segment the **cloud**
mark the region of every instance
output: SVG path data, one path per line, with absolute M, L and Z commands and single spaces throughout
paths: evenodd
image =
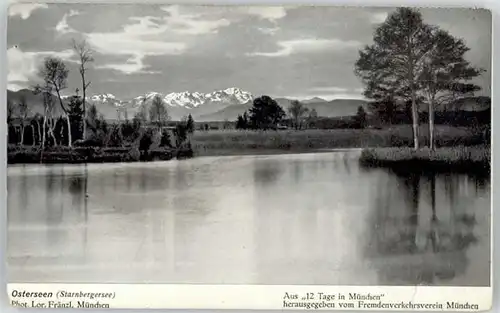
M 50 56 L 58 57 L 66 61 L 71 61 L 71 59 L 74 55 L 74 51 L 70 49 L 61 51 L 51 51 L 29 52 L 25 52 L 18 48 L 12 47 L 7 50 L 8 75 L 7 79 L 9 84 L 27 83 L 36 79 L 38 68 L 42 62 L 43 58 Z
M 116 70 L 126 74 L 141 73 L 157 73 L 147 69 L 148 65 L 144 63 L 144 58 L 148 56 L 169 55 L 177 55 L 183 53 L 187 48 L 184 35 L 199 35 L 216 33 L 220 27 L 228 26 L 231 22 L 225 18 L 209 19 L 208 13 L 187 13 L 181 11 L 182 7 L 175 5 L 161 7 L 166 16 L 136 16 L 128 18 L 128 23 L 123 26 L 121 31 L 104 33 L 89 33 L 85 34 L 90 45 L 98 52 L 106 55 L 129 56 L 128 60 L 124 63 L 110 63 L 97 66 L 96 68 Z M 182 40 L 171 39 L 180 37 Z
M 223 18 L 217 19 L 206 19 L 207 14 L 195 13 L 182 13 L 180 5 L 163 6 L 161 9 L 169 14 L 163 20 L 167 29 L 178 34 L 189 35 L 198 35 L 211 33 L 215 33 L 222 27 L 229 26 L 231 22 L 227 19 Z
M 257 27 L 257 30 L 262 33 L 267 35 L 271 35 L 271 36 L 276 34 L 280 29 L 279 27 L 270 28 L 266 27 Z
M 379 24 L 385 22 L 388 16 L 388 13 L 386 12 L 377 12 L 379 13 L 375 13 L 370 16 L 370 22 L 373 24 Z
M 357 41 L 350 40 L 346 41 L 338 39 L 300 39 L 296 40 L 292 40 L 280 41 L 276 44 L 281 48 L 279 50 L 272 52 L 258 52 L 246 53 L 250 56 L 277 57 L 289 56 L 293 54 L 300 53 L 312 53 L 324 51 L 340 50 L 348 48 L 358 47 L 361 43 Z
M 129 19 L 135 22 L 124 26 L 122 31 L 118 32 L 100 33 L 92 33 L 86 34 L 89 44 L 98 52 L 106 55 L 129 56 L 130 58 L 124 63 L 112 63 L 96 67 L 98 68 L 115 69 L 126 74 L 139 73 L 144 73 L 147 66 L 143 63 L 144 56 L 157 55 L 174 55 L 182 53 L 186 48 L 185 42 L 170 42 L 165 40 L 160 34 L 164 33 L 167 28 L 166 26 L 162 26 L 157 23 L 155 18 L 149 17 L 133 17 Z
M 123 32 L 130 36 L 149 36 L 162 34 L 168 30 L 168 26 L 160 24 L 161 18 L 150 16 L 145 16 L 141 17 L 132 17 L 128 19 L 137 23 L 125 25 L 123 28 Z
M 342 87 L 336 86 L 323 86 L 319 87 L 313 87 L 309 89 L 305 95 L 300 96 L 300 98 L 305 99 L 313 97 L 319 97 L 327 100 L 338 99 L 364 99 L 363 92 L 363 88 Z
M 242 12 L 243 11 L 247 14 L 256 16 L 262 19 L 268 20 L 273 22 L 282 18 L 286 16 L 287 13 L 285 8 L 284 7 L 276 6 L 252 6 L 248 7 L 242 8 Z
M 354 93 L 341 93 L 343 94 L 335 93 L 317 93 L 313 94 L 307 93 L 298 94 L 300 93 L 288 94 L 276 96 L 274 97 L 292 99 L 296 99 L 300 101 L 309 100 L 313 98 L 320 98 L 329 101 L 337 99 L 345 99 L 362 100 L 366 100 L 362 95 Z
M 77 10 L 71 9 L 69 13 L 67 14 L 71 17 L 72 16 L 80 15 L 81 13 Z
M 64 15 L 62 19 L 58 23 L 55 28 L 55 29 L 59 34 L 76 33 L 77 31 L 68 25 L 67 18 L 70 17 L 75 16 L 80 14 L 80 12 L 75 10 L 70 10 L 70 12 L 65 14 Z
M 86 34 L 89 42 L 97 51 L 104 54 L 119 55 L 164 55 L 173 54 L 173 55 L 182 53 L 186 47 L 185 43 L 179 42 L 171 42 L 159 40 L 149 40 L 141 38 L 136 38 L 135 35 L 126 33 L 94 33 Z
M 314 87 L 310 89 L 312 93 L 313 92 L 325 92 L 344 93 L 350 90 L 349 89 L 349 88 L 333 86 L 332 87 L 328 86 L 329 87 Z
M 355 92 L 337 93 L 315 93 L 305 92 L 307 93 L 297 94 L 282 95 L 278 97 L 293 99 L 297 99 L 301 101 L 310 99 L 316 97 L 329 101 L 337 99 L 350 99 L 361 100 L 365 100 L 367 99 L 363 97 L 363 95 Z
M 12 4 L 9 8 L 9 16 L 19 16 L 23 19 L 25 20 L 29 18 L 32 12 L 37 9 L 47 9 L 48 5 L 47 4 L 27 3 L 20 3 L 16 4 Z
M 336 86 L 323 86 L 319 87 L 313 87 L 308 90 L 309 98 L 311 95 L 326 99 L 334 99 L 338 98 L 347 99 L 364 99 L 364 96 L 362 94 L 364 90 L 363 88 L 342 87 Z M 306 97 L 308 96 L 303 96 Z
M 28 86 L 29 85 L 25 84 L 9 83 L 7 85 L 7 89 L 12 91 L 16 91 L 20 90 L 24 88 L 27 88 Z
M 144 55 L 136 54 L 131 57 L 124 63 L 111 63 L 95 67 L 98 69 L 110 69 L 114 70 L 119 71 L 125 74 L 132 74 L 143 73 L 154 74 L 160 72 L 154 71 L 149 71 L 144 69 L 148 67 L 143 63 Z

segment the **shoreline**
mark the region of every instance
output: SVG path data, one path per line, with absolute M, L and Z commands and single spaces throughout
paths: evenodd
M 140 151 L 136 148 L 106 147 L 107 148 L 93 147 L 79 147 L 69 148 L 65 147 L 49 148 L 43 151 L 37 147 L 24 147 L 17 146 L 13 147 L 8 147 L 7 156 L 7 165 L 24 164 L 70 164 L 115 163 L 149 162 L 156 161 L 166 161 L 174 159 L 190 158 L 194 155 L 192 149 L 157 148 L 144 151 Z
M 121 158 L 119 155 L 112 156 L 107 158 L 77 159 L 68 160 L 68 158 L 74 155 L 68 152 L 64 153 L 57 152 L 58 155 L 64 154 L 66 159 L 49 159 L 49 161 L 40 162 L 38 157 L 30 157 L 27 162 L 20 162 L 16 160 L 7 163 L 7 165 L 40 164 L 97 164 L 102 163 L 102 164 L 150 162 L 163 161 L 168 161 L 174 159 L 185 159 L 201 157 L 214 157 L 237 156 L 249 156 L 254 155 L 258 156 L 273 155 L 281 155 L 304 154 L 321 153 L 344 152 L 357 152 L 361 153 L 365 148 L 334 148 L 332 149 L 289 149 L 285 150 L 275 149 L 242 149 L 238 150 L 234 149 L 212 149 L 209 151 L 193 151 L 191 156 L 180 156 L 171 154 L 172 151 L 164 151 L 169 155 L 162 158 L 158 157 L 154 157 L 144 160 L 134 160 Z M 15 153 L 8 152 L 8 158 L 13 159 L 19 159 L 19 157 L 14 155 Z M 45 152 L 44 155 L 50 155 L 50 153 Z
M 488 146 L 459 146 L 455 147 L 443 147 L 437 148 L 433 151 L 426 147 L 416 150 L 408 147 L 372 148 L 363 149 L 359 159 L 360 165 L 366 168 L 387 168 L 401 173 L 420 172 L 447 172 L 478 173 L 484 175 L 489 175 L 491 171 L 491 148 Z
M 9 148 L 7 165 L 40 164 L 105 164 L 168 161 L 174 159 L 185 159 L 201 157 L 248 156 L 283 155 L 321 153 L 350 152 L 359 153 L 359 164 L 365 168 L 388 168 L 400 171 L 404 171 L 409 169 L 417 171 L 452 171 L 467 172 L 474 171 L 489 172 L 491 167 L 491 157 L 490 146 L 459 146 L 457 147 L 441 147 L 432 152 L 427 148 L 414 149 L 409 147 L 365 147 L 347 148 L 271 149 L 266 148 L 248 149 L 210 149 L 198 150 L 163 148 L 151 149 L 146 153 L 130 148 L 67 148 L 55 150 L 50 149 L 43 152 L 44 161 L 40 162 L 41 151 L 31 147 L 25 148 Z
M 316 149 L 269 149 L 266 148 L 262 149 L 209 149 L 202 151 L 198 150 L 193 152 L 195 157 L 203 157 L 232 156 L 267 155 L 279 155 L 302 154 L 321 153 L 344 152 L 361 152 L 364 148 L 338 148 L 326 149 L 322 148 Z

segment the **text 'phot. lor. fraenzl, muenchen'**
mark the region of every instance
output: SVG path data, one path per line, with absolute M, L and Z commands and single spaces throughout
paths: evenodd
M 8 20 L 8 88 L 7 95 L 8 153 L 8 276 L 10 282 L 117 283 L 397 286 L 490 286 L 491 234 L 490 196 L 491 78 L 491 15 L 487 10 L 450 8 L 394 8 L 289 6 L 212 6 L 141 4 L 38 4 L 11 5 Z

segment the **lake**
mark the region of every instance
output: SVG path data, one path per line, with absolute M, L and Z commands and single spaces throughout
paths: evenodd
M 358 164 L 359 151 L 338 151 L 325 153 L 247 156 L 207 157 L 151 163 L 52 165 L 17 165 L 8 167 L 8 281 L 13 282 L 76 282 L 249 284 L 404 285 L 457 285 L 488 286 L 490 282 L 490 179 L 459 174 L 397 174 L 384 169 L 363 169 Z

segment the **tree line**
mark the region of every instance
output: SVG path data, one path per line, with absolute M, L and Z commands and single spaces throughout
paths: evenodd
M 421 13 L 417 9 L 405 8 L 399 8 L 393 13 L 375 30 L 372 45 L 365 46 L 359 53 L 359 57 L 355 64 L 355 72 L 365 85 L 364 96 L 373 100 L 371 108 L 374 113 L 386 119 L 390 119 L 398 112 L 406 112 L 411 116 L 414 142 L 414 148 L 419 149 L 419 111 L 427 105 L 429 132 L 430 136 L 429 145 L 431 149 L 435 148 L 434 132 L 435 116 L 435 110 L 465 95 L 472 95 L 481 88 L 470 81 L 480 75 L 484 70 L 472 66 L 465 58 L 465 54 L 470 50 L 462 39 L 458 39 L 439 27 L 424 23 Z
M 340 118 L 319 118 L 317 111 L 313 108 L 311 109 L 301 102 L 297 100 L 292 100 L 287 110 L 289 114 L 286 114 L 284 109 L 272 98 L 265 95 L 254 99 L 252 106 L 249 110 L 238 116 L 235 125 L 235 129 L 262 130 L 275 130 L 281 127 L 290 127 L 296 130 L 307 128 L 328 128 L 326 124 L 332 122 L 338 126 L 332 128 L 340 128 L 341 124 L 345 128 L 365 128 L 367 125 L 367 115 L 363 107 L 359 106 L 354 117 L 346 117 L 347 121 L 340 121 Z M 328 119 L 328 122 L 322 121 Z
M 288 110 L 288 116 L 287 115 L 282 107 L 273 99 L 266 95 L 254 99 L 250 109 L 237 117 L 236 124 L 236 129 L 260 129 L 262 130 L 277 129 L 285 124 L 287 117 L 291 121 L 292 127 L 296 129 L 302 129 L 307 121 L 317 118 L 317 113 L 315 109 L 309 110 L 304 104 L 297 100 L 292 101 Z
M 109 123 L 99 111 L 95 104 L 87 104 L 87 93 L 91 83 L 88 77 L 89 64 L 94 61 L 91 49 L 85 41 L 79 42 L 72 40 L 72 46 L 77 55 L 78 69 L 81 81 L 81 88 L 75 88 L 75 94 L 65 98 L 62 93 L 68 88 L 67 82 L 69 73 L 69 69 L 63 60 L 52 56 L 46 57 L 37 71 L 37 75 L 41 82 L 32 88 L 33 95 L 41 95 L 43 103 L 43 114 L 37 113 L 33 115 L 26 97 L 23 93 L 18 101 L 7 100 L 7 122 L 9 129 L 9 142 L 24 145 L 29 141 L 33 146 L 38 145 L 43 149 L 47 146 L 67 146 L 71 148 L 73 145 L 92 146 L 125 146 L 137 143 L 143 146 L 148 142 L 152 142 L 155 137 L 160 137 L 160 146 L 179 147 L 187 142 L 190 133 L 194 133 L 194 121 L 191 115 L 169 127 L 170 131 L 165 129 L 169 125 L 170 119 L 166 104 L 158 94 L 154 97 L 148 111 L 146 104 L 147 98 L 143 98 L 140 108 L 131 121 L 126 118 L 124 122 L 116 123 Z M 18 121 L 20 129 L 18 135 L 13 126 L 14 119 Z M 28 141 L 25 136 L 28 132 L 31 135 Z M 175 138 L 170 138 L 171 131 Z

